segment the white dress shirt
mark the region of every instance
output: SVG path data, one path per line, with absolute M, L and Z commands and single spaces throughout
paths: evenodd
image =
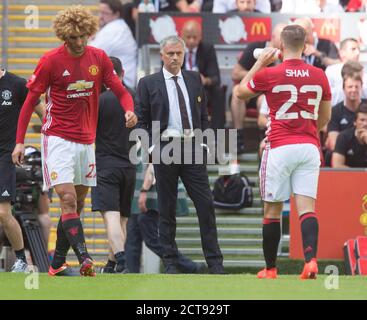
M 98 31 L 94 39 L 88 44 L 90 45 L 104 50 L 108 56 L 113 56 L 119 58 L 125 71 L 124 78 L 123 78 L 126 85 L 132 88 L 136 87 L 137 69 L 137 45 L 129 27 L 123 19 L 118 19 L 108 23 Z
M 168 96 L 169 104 L 169 116 L 167 130 L 161 135 L 166 136 L 183 136 L 183 131 L 181 118 L 181 114 L 179 105 L 178 94 L 175 82 L 172 78 L 174 75 L 169 72 L 163 67 L 163 73 L 165 81 Z M 178 78 L 177 81 L 180 87 L 184 97 L 187 112 L 191 128 L 193 128 L 192 119 L 189 96 L 181 71 L 177 75 Z

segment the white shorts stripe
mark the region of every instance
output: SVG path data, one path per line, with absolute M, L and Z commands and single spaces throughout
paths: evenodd
M 269 148 L 267 147 L 265 147 L 262 161 L 261 160 L 261 164 L 260 183 L 260 192 L 262 199 L 265 195 L 265 189 L 266 173 L 267 159 L 268 161 Z
M 43 147 L 44 151 L 43 170 L 44 183 L 48 190 L 51 186 L 51 183 L 47 166 L 48 147 L 48 136 L 43 135 Z

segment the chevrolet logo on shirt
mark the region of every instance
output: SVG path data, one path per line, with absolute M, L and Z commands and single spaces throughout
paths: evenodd
M 94 83 L 94 81 L 86 82 L 88 81 L 83 80 L 79 80 L 75 82 L 68 85 L 67 90 L 67 91 L 74 90 L 78 92 L 80 91 L 84 91 L 93 87 Z

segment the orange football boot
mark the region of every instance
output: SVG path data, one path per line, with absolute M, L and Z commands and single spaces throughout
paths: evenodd
M 302 280 L 311 279 L 316 279 L 318 271 L 317 261 L 314 257 L 310 262 L 306 263 L 305 264 L 302 272 L 300 276 L 301 281 Z
M 51 265 L 49 268 L 48 275 L 51 276 L 77 276 L 77 274 L 73 272 L 73 271 L 65 262 L 60 268 L 56 269 L 54 269 Z
M 257 273 L 257 278 L 262 279 L 276 279 L 277 277 L 277 268 L 274 268 L 268 269 L 265 268 L 263 269 Z

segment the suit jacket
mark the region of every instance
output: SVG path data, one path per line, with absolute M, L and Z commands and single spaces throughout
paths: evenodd
M 163 71 L 161 70 L 160 72 L 141 78 L 138 84 L 137 89 L 135 112 L 138 118 L 138 122 L 137 127 L 144 129 L 148 132 L 150 139 L 150 145 L 152 145 L 152 121 L 160 121 L 160 135 L 167 129 L 169 117 L 169 101 Z M 204 88 L 201 82 L 200 76 L 198 72 L 182 70 L 182 73 L 189 97 L 192 117 L 193 129 L 199 129 L 206 130 L 208 127 L 207 100 Z
M 216 54 L 214 46 L 211 44 L 200 42 L 196 54 L 196 61 L 198 68 L 199 72 L 205 76 L 210 78 L 212 82 L 212 86 L 216 86 L 220 85 L 220 73 Z M 183 69 L 185 69 L 185 62 L 183 65 Z

